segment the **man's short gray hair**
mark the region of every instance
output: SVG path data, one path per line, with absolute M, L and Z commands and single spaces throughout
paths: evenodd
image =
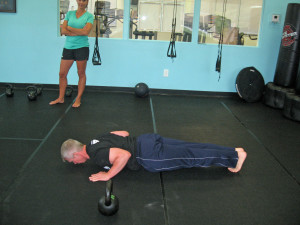
M 63 143 L 61 147 L 61 157 L 64 163 L 66 158 L 73 158 L 73 154 L 74 152 L 78 152 L 82 150 L 82 148 L 84 145 L 78 141 L 73 139 L 69 139 L 64 142 Z

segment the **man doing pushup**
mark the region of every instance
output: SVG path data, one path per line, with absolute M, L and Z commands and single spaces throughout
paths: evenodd
M 102 181 L 107 181 L 116 175 L 126 166 L 132 170 L 138 170 L 141 166 L 148 171 L 153 172 L 169 171 L 184 168 L 218 166 L 227 167 L 229 171 L 235 173 L 240 171 L 247 155 L 243 148 L 234 148 L 205 143 L 192 143 L 163 137 L 157 134 L 144 134 L 137 137 L 131 137 L 127 131 L 114 131 L 102 135 L 92 140 L 86 145 L 72 139 L 66 140 L 61 147 L 61 156 L 63 161 L 73 162 L 75 164 L 85 163 L 88 159 L 92 159 L 99 167 L 110 168 L 109 171 L 92 174 L 89 178 L 91 182 Z

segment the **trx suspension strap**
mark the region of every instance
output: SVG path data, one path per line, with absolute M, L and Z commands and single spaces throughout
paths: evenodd
M 174 0 L 173 16 L 172 23 L 172 31 L 171 35 L 170 42 L 168 49 L 167 54 L 168 57 L 175 58 L 176 56 L 175 39 L 176 41 L 176 23 L 177 7 L 177 0 Z
M 218 46 L 218 55 L 216 63 L 216 70 L 219 74 L 219 81 L 220 79 L 221 67 L 222 55 L 223 39 L 224 28 L 225 22 L 225 16 L 226 10 L 227 0 L 223 0 L 223 10 L 221 18 L 221 23 L 220 34 Z
M 95 43 L 93 56 L 92 61 L 93 65 L 101 65 L 101 59 L 99 50 L 98 41 L 98 9 L 99 5 L 98 4 L 98 0 L 97 0 L 96 5 L 95 15 L 96 25 L 96 32 Z

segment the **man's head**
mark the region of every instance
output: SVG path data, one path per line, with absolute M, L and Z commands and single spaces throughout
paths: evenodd
M 63 162 L 68 161 L 68 162 L 72 162 L 75 164 L 84 163 L 87 159 L 85 156 L 84 152 L 83 154 L 83 149 L 84 145 L 78 141 L 72 139 L 68 139 L 62 144 L 61 149 L 61 157 L 63 161 Z

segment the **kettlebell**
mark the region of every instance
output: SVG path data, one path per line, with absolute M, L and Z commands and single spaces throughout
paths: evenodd
M 66 88 L 65 95 L 67 97 L 71 97 L 72 96 L 73 88 L 71 86 L 67 86 Z
M 113 184 L 112 180 L 108 180 L 106 183 L 105 196 L 101 197 L 98 203 L 98 209 L 100 213 L 106 216 L 111 216 L 115 214 L 118 211 L 119 207 L 119 202 L 118 198 L 114 195 L 112 194 Z
M 38 96 L 42 94 L 43 88 L 44 87 L 40 84 L 37 84 L 35 85 L 37 89 L 37 94 Z
M 7 84 L 6 87 L 5 93 L 7 97 L 12 97 L 14 94 L 14 89 L 12 85 L 11 84 Z
M 29 101 L 33 101 L 36 100 L 37 96 L 37 87 L 35 86 L 28 86 L 26 89 L 27 93 L 27 97 Z

